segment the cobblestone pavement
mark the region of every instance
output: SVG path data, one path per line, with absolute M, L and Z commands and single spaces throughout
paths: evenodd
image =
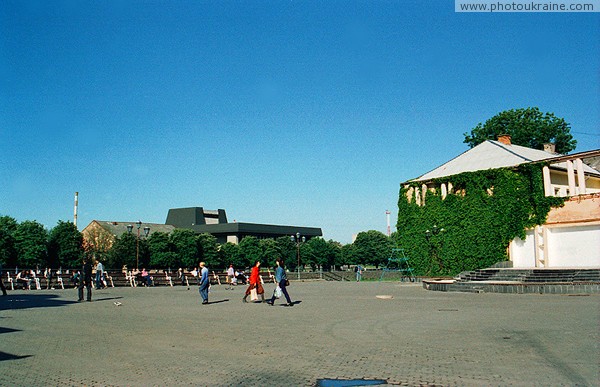
M 397 385 L 490 386 L 596 386 L 599 380 L 600 338 L 599 295 L 531 295 L 448 293 L 426 291 L 420 285 L 392 282 L 315 282 L 291 283 L 289 291 L 296 305 L 289 307 L 252 303 L 242 304 L 243 285 L 228 291 L 224 285 L 211 287 L 210 305 L 201 305 L 197 287 L 115 288 L 94 292 L 94 303 L 76 303 L 76 290 L 13 291 L 0 299 L 0 386 L 76 385 L 159 386 L 175 385 L 244 386 L 312 386 L 320 379 L 383 379 Z M 266 284 L 266 292 L 272 291 L 273 285 Z M 393 296 L 384 300 L 377 295 Z

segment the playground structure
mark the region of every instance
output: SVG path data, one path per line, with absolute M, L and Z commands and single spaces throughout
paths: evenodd
M 388 259 L 386 266 L 382 268 L 382 273 L 379 280 L 382 281 L 387 272 L 399 272 L 401 276 L 401 282 L 406 278 L 411 282 L 415 281 L 413 270 L 409 264 L 409 260 L 402 248 L 392 248 L 391 255 Z

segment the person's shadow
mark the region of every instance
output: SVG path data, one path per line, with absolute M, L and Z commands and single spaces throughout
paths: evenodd
M 204 305 L 219 304 L 217 303 L 229 302 L 229 299 L 223 299 L 225 300 L 211 301 L 210 301 L 206 304 Z

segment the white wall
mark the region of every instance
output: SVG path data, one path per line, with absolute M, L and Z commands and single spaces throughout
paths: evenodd
M 546 267 L 550 268 L 571 267 L 600 267 L 600 224 L 594 225 L 584 225 L 565 227 L 551 227 L 543 226 L 547 228 L 547 240 L 545 241 L 547 248 Z M 535 268 L 535 247 L 533 230 L 527 231 L 525 242 L 518 238 L 512 241 L 509 250 L 510 258 L 515 268 Z
M 594 226 L 560 227 L 553 227 L 548 229 L 548 253 L 549 257 L 548 261 L 549 267 L 600 267 L 600 225 Z
M 510 258 L 513 262 L 513 267 L 518 268 L 530 268 L 535 267 L 535 255 L 534 234 L 534 230 L 527 230 L 526 233 L 526 239 L 522 240 L 518 237 L 513 240 L 510 245 Z

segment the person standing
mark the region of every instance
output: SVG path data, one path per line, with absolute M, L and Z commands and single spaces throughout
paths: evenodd
M 86 300 L 91 303 L 92 293 L 92 265 L 90 261 L 84 258 L 78 289 L 78 296 L 79 294 L 78 302 L 82 302 L 84 293 L 83 290 L 85 286 L 87 290 L 87 296 Z
M 0 260 L 0 287 L 3 296 L 7 296 L 7 292 L 4 284 L 2 280 L 3 270 L 2 263 Z
M 287 287 L 288 281 L 284 266 L 283 260 L 277 257 L 276 264 L 275 279 L 281 291 L 285 297 L 287 302 L 286 306 L 292 306 L 294 305 L 290 298 L 286 288 Z M 276 299 L 275 291 L 270 301 L 266 302 L 272 306 L 273 306 Z
M 256 288 L 257 293 L 261 298 L 261 302 L 265 302 L 264 295 L 264 289 L 261 283 L 259 271 L 260 266 L 260 262 L 261 261 L 257 260 L 251 270 L 249 282 L 250 283 L 246 291 L 243 301 L 245 303 L 247 302 L 247 298 L 251 293 L 252 289 Z
M 102 281 L 103 276 L 104 272 L 103 264 L 98 260 L 96 260 L 96 276 L 95 280 L 96 284 L 96 290 L 104 288 L 104 285 Z
M 356 275 L 356 281 L 359 282 L 361 281 L 363 269 L 361 265 L 356 265 L 355 269 Z
M 205 262 L 200 262 L 199 266 L 200 270 L 199 277 L 199 292 L 203 300 L 201 304 L 208 304 L 208 291 L 210 283 L 209 278 L 209 269 L 205 266 Z

